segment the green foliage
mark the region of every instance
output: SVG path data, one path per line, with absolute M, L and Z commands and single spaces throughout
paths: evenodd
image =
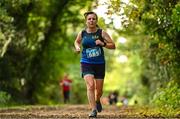
M 11 95 L 6 92 L 2 91 L 0 91 L 0 106 L 6 106 L 10 104 L 11 96 Z
M 73 43 L 77 32 L 73 32 L 78 29 L 83 25 L 82 18 L 82 14 L 77 14 L 83 5 L 84 9 L 81 13 L 87 10 L 91 4 L 91 1 L 83 2 L 79 0 L 74 1 L 68 0 L 53 0 L 55 1 L 47 0 L 1 0 L 0 3 L 0 47 L 0 79 L 1 83 L 0 84 L 1 90 L 6 91 L 12 96 L 12 100 L 20 104 L 33 104 L 37 103 L 44 104 L 50 104 L 59 103 L 60 98 L 59 95 L 59 88 L 58 81 L 60 77 L 63 73 L 69 71 L 66 68 L 66 65 L 79 62 L 78 58 L 73 51 Z M 74 89 L 78 91 L 78 88 Z
M 180 4 L 178 4 L 175 6 L 176 7 L 172 9 L 172 14 L 171 18 L 173 23 L 173 29 L 174 27 L 176 31 L 177 29 L 177 32 L 180 32 L 180 17 L 179 19 L 180 15 Z
M 137 105 L 135 109 L 137 115 L 139 115 L 143 116 L 139 118 L 143 118 L 142 117 L 144 118 L 179 118 L 180 111 L 179 113 L 178 109 L 170 109 L 172 110 L 165 108 L 155 107 L 151 105 L 152 106 L 148 106 L 146 105 L 142 107 L 143 106 L 141 106 L 137 108 Z
M 177 83 L 173 81 L 169 81 L 171 82 L 168 82 L 167 86 L 163 88 L 159 88 L 156 92 L 153 98 L 152 103 L 153 103 L 157 106 L 162 107 L 160 108 L 175 109 L 179 108 L 180 104 L 180 89 Z
M 80 0 L 53 0 L 1 0 L 0 3 L 0 59 L 0 82 L 1 91 L 6 91 L 7 94 L 2 93 L 2 101 L 9 100 L 9 95 L 12 100 L 21 104 L 23 103 L 34 104 L 38 103 L 45 104 L 51 104 L 58 103 L 62 98 L 59 94 L 59 88 L 58 81 L 64 72 L 71 74 L 69 75 L 74 79 L 72 95 L 73 99 L 73 103 L 85 103 L 87 100 L 81 98 L 86 96 L 86 90 L 84 82 L 80 77 L 79 61 L 80 56 L 74 53 L 74 49 L 73 44 L 75 37 L 80 30 L 85 27 L 84 24 L 83 13 L 88 10 L 92 9 L 92 1 L 90 0 L 83 2 Z M 158 1 L 154 0 L 131 0 L 129 5 L 118 0 L 117 1 L 108 1 L 108 12 L 107 12 L 109 19 L 115 13 L 123 18 L 122 22 L 123 28 L 114 30 L 113 38 L 118 39 L 120 35 L 127 38 L 127 43 L 122 45 L 116 40 L 117 48 L 114 54 L 110 51 L 107 51 L 107 80 L 105 83 L 105 90 L 114 89 L 118 89 L 122 94 L 127 91 L 132 98 L 135 96 L 147 99 L 141 101 L 147 103 L 155 92 L 157 92 L 156 88 L 163 87 L 160 91 L 162 94 L 160 99 L 156 98 L 158 104 L 163 104 L 168 100 L 168 106 L 172 105 L 174 109 L 174 103 L 180 103 L 172 101 L 171 92 L 180 90 L 177 89 L 180 83 L 179 77 L 180 73 L 180 53 L 179 49 L 180 45 L 179 35 L 180 27 L 180 11 L 180 5 L 178 0 L 162 0 Z M 128 58 L 128 62 L 123 64 L 116 61 L 118 56 L 125 54 Z M 167 82 L 175 82 L 173 87 L 171 83 L 169 92 L 166 87 Z M 100 18 L 100 24 L 102 28 L 107 29 L 104 21 Z M 176 94 L 175 99 L 180 99 Z M 162 96 L 166 96 L 167 99 L 163 99 Z M 121 13 L 122 8 L 125 12 Z M 108 26 L 112 28 L 112 24 Z M 82 93 L 78 91 L 82 89 Z
M 113 13 L 122 17 L 124 15 L 127 17 L 126 22 L 123 22 L 124 29 L 119 29 L 115 30 L 122 36 L 122 33 L 128 35 L 127 38 L 129 41 L 127 46 L 125 45 L 123 46 L 117 45 L 118 53 L 116 54 L 126 54 L 129 60 L 133 59 L 133 55 L 140 56 L 136 63 L 129 65 L 123 65 L 122 68 L 116 68 L 121 66 L 115 63 L 116 67 L 115 67 L 118 73 L 119 74 L 115 74 L 114 71 L 110 73 L 112 78 L 116 77 L 118 81 L 114 84 L 119 84 L 120 91 L 124 90 L 123 84 L 132 77 L 136 74 L 137 85 L 134 83 L 138 89 L 143 91 L 136 92 L 132 85 L 129 87 L 134 91 L 134 96 L 140 97 L 142 98 L 138 100 L 145 99 L 141 101 L 146 103 L 146 104 L 150 102 L 151 98 L 156 93 L 158 88 L 164 88 L 161 90 L 165 90 L 167 82 L 173 82 L 177 85 L 173 89 L 177 91 L 180 83 L 179 77 L 180 73 L 179 67 L 180 65 L 180 52 L 179 48 L 180 48 L 179 36 L 180 10 L 179 8 L 180 4 L 178 0 L 160 0 L 158 1 L 154 0 L 148 1 L 150 0 L 132 0 L 127 4 L 121 3 L 119 7 L 119 1 L 112 1 L 111 4 L 115 4 L 111 7 L 109 6 L 108 16 L 113 14 Z M 125 67 L 130 67 L 133 72 L 125 74 L 121 73 L 127 68 Z M 123 7 L 124 13 L 120 14 L 117 12 L 117 14 L 112 11 L 120 11 Z M 168 103 L 169 107 L 171 104 L 172 106 L 176 104 L 173 100 L 172 103 Z M 175 98 L 179 99 L 177 92 Z M 170 100 L 174 99 L 169 97 L 169 101 Z M 120 81 L 123 79 L 125 81 Z M 165 92 L 167 93 L 167 89 Z M 166 95 L 162 95 L 162 97 Z
M 87 96 L 86 89 L 85 81 L 84 80 L 81 76 L 80 71 L 80 64 L 78 63 L 76 64 L 68 64 L 66 70 L 69 72 L 71 72 L 70 77 L 72 79 L 71 92 L 71 102 L 74 104 L 82 104 L 87 103 L 88 99 L 87 101 L 87 98 L 83 98 Z
M 12 38 L 14 35 L 14 28 L 12 24 L 14 20 L 13 17 L 9 16 L 6 10 L 7 9 L 5 9 L 2 7 L 0 7 L 0 20 L 1 22 L 0 27 L 1 25 L 0 30 L 0 57 L 4 57 L 3 56 L 6 52 L 8 46 L 12 40 Z M 2 6 L 2 3 L 0 3 L 0 6 Z
M 142 75 L 148 78 L 149 86 L 143 84 L 143 85 L 148 87 L 151 95 L 153 95 L 157 88 L 166 86 L 167 82 L 172 81 L 176 82 L 177 85 L 179 85 L 179 55 L 179 42 L 178 37 L 179 37 L 178 33 L 179 25 L 177 24 L 179 20 L 180 19 L 176 16 L 179 16 L 179 12 L 177 12 L 179 8 L 179 3 L 178 1 L 174 1 L 172 2 L 167 0 L 166 2 L 162 1 L 145 1 L 144 0 L 145 4 L 136 4 L 141 8 L 144 5 L 143 9 L 140 9 L 139 24 L 143 25 L 144 30 L 144 34 L 146 34 L 147 38 L 143 41 L 141 50 L 142 50 L 141 54 L 140 54 L 143 60 L 143 66 L 144 72 L 142 72 Z M 134 20 L 137 21 L 136 17 Z

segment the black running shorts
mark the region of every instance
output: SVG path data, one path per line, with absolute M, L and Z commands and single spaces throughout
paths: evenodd
M 81 63 L 81 70 L 82 76 L 83 78 L 86 74 L 90 74 L 94 75 L 95 79 L 104 79 L 105 75 L 105 64 L 93 64 Z

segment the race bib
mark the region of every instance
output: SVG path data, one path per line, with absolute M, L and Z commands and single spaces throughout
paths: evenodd
M 96 57 L 101 55 L 101 51 L 100 47 L 93 47 L 95 48 L 90 48 L 86 49 L 87 58 L 89 58 Z

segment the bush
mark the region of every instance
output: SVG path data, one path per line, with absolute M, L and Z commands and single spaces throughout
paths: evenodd
M 159 89 L 154 96 L 152 102 L 153 103 L 157 106 L 168 109 L 176 109 L 180 107 L 180 90 L 178 84 L 173 81 L 170 81 L 166 87 L 164 88 Z
M 7 106 L 9 104 L 11 97 L 11 95 L 6 92 L 2 91 L 0 91 L 0 106 Z

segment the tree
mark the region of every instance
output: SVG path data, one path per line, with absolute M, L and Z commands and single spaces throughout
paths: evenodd
M 26 103 L 30 104 L 41 103 L 46 103 L 46 104 L 52 100 L 52 102 L 56 102 L 58 96 L 53 96 L 52 91 L 55 95 L 55 89 L 58 90 L 58 83 L 59 77 L 63 72 L 66 68 L 67 64 L 72 63 L 72 60 L 66 60 L 74 58 L 72 46 L 73 42 L 72 36 L 73 38 L 72 32 L 69 33 L 66 31 L 70 24 L 71 26 L 81 24 L 80 20 L 73 23 L 71 23 L 75 16 L 76 17 L 81 6 L 88 6 L 89 1 L 83 2 L 83 3 L 79 0 L 74 1 L 68 0 L 59 1 L 59 0 L 52 1 L 48 0 L 40 0 L 36 1 L 32 0 L 19 1 L 13 0 L 0 1 L 0 8 L 2 13 L 0 16 L 1 22 L 2 20 L 0 31 L 1 44 L 0 51 L 1 56 L 0 61 L 0 79 L 2 83 L 0 84 L 1 90 L 6 92 L 11 95 L 13 101 L 20 103 Z M 68 53 L 73 55 L 67 55 Z M 50 86 L 46 85 L 50 84 Z

